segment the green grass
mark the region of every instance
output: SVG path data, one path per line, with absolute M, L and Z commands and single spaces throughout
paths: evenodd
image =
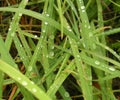
M 21 2 L 18 0 L 14 4 L 10 2 L 6 3 L 10 6 L 3 7 L 1 3 L 0 11 L 2 18 L 0 26 L 1 27 L 0 32 L 0 99 L 17 100 L 19 97 L 22 100 L 72 100 L 76 99 L 83 100 L 99 100 L 97 99 L 106 100 L 116 100 L 120 95 L 115 95 L 116 92 L 120 93 L 120 89 L 114 89 L 113 79 L 119 78 L 120 74 L 120 60 L 119 39 L 112 42 L 109 41 L 109 36 L 113 35 L 113 37 L 120 32 L 119 24 L 115 22 L 119 16 L 119 10 L 115 10 L 119 8 L 119 2 L 116 0 L 116 3 L 110 0 L 105 0 L 101 2 L 101 0 L 55 0 L 45 0 L 37 1 L 31 0 L 29 1 L 25 0 L 21 0 Z M 109 9 L 113 12 L 114 18 L 112 18 Z M 17 88 L 13 94 L 15 85 Z M 107 13 L 107 19 L 105 13 Z M 24 26 L 28 24 L 28 27 Z

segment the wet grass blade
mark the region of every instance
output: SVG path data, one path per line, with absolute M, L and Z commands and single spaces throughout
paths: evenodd
M 22 74 L 17 70 L 8 64 L 1 60 L 0 61 L 0 70 L 5 73 L 7 74 L 14 80 L 23 86 L 25 87 L 23 88 L 25 88 L 37 98 L 40 100 L 40 99 L 44 100 L 43 99 L 47 100 L 51 100 L 40 88 L 31 81 L 25 76 Z

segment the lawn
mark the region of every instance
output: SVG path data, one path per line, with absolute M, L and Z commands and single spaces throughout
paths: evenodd
M 0 100 L 120 100 L 120 34 L 120 0 L 1 0 L 0 3 Z

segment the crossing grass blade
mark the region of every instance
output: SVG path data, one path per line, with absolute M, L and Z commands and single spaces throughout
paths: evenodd
M 34 95 L 35 97 L 36 95 L 36 98 L 40 99 L 44 100 L 43 99 L 47 100 L 51 100 L 40 88 L 31 81 L 25 76 L 22 74 L 17 70 L 10 65 L 1 60 L 0 61 L 0 70 L 3 72 L 7 74 L 14 80 L 23 86 L 25 87 L 23 88 L 26 88 L 29 92 L 30 90 L 30 93 Z
M 119 16 L 115 16 L 120 14 L 112 9 L 116 6 L 109 0 L 56 0 L 21 0 L 21 2 L 13 0 L 4 4 L 5 1 L 0 4 L 0 20 L 1 18 L 0 27 L 0 99 L 6 99 L 10 100 L 19 98 L 26 100 L 64 100 L 80 99 L 89 100 L 96 100 L 100 99 L 105 100 L 115 100 L 119 98 L 115 92 L 120 92 L 119 90 L 114 88 L 113 80 L 120 76 L 120 65 L 119 61 L 120 59 L 119 38 L 116 40 L 109 41 L 108 37 L 111 35 L 113 36 L 120 32 L 119 23 L 115 23 Z M 111 15 L 114 15 L 115 17 L 111 19 Z M 15 92 L 14 93 L 14 88 L 17 88 Z M 10 87 L 9 91 L 6 87 Z M 7 7 L 3 7 L 5 4 Z M 113 8 L 110 7 L 113 6 Z

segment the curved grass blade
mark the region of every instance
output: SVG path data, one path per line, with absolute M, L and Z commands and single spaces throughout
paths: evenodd
M 0 7 L 0 11 L 4 11 L 17 12 L 30 16 L 39 20 L 41 20 L 47 22 L 48 22 L 48 24 L 54 27 L 59 30 L 61 30 L 61 25 L 57 22 L 56 21 L 41 14 L 34 11 L 23 9 L 16 8 L 4 7 Z M 69 30 L 64 27 L 63 29 L 65 34 L 70 37 L 76 39 L 74 40 L 78 40 L 74 34 L 74 33 L 69 31 Z
M 50 97 L 49 97 L 37 86 L 25 76 L 22 74 L 17 70 L 10 65 L 5 62 L 1 60 L 0 61 L 0 70 L 5 73 L 7 74 L 18 83 L 22 85 L 23 87 L 24 85 L 24 89 L 25 88 L 37 98 L 39 99 L 37 100 L 51 100 Z

